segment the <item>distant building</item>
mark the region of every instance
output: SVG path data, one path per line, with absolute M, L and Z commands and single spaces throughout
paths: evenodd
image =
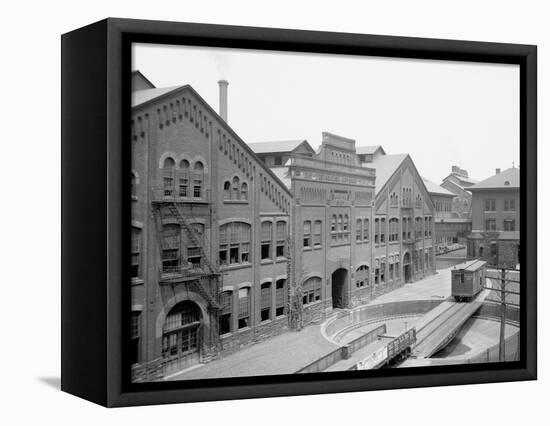
M 455 244 L 459 244 L 466 245 L 466 238 L 471 230 L 471 219 L 464 217 L 454 210 L 456 204 L 454 201 L 457 195 L 434 183 L 423 177 L 424 183 L 430 195 L 435 208 L 435 242 L 438 252 L 446 251 L 448 246 Z
M 453 201 L 452 211 L 458 212 L 460 218 L 469 218 L 471 215 L 471 204 L 472 196 L 470 191 L 469 193 L 469 188 L 477 183 L 478 181 L 469 177 L 467 170 L 461 168 L 457 166 L 452 166 L 452 170 L 451 174 L 444 178 L 440 186 L 456 195 Z
M 268 167 L 284 167 L 292 155 L 297 154 L 309 156 L 313 155 L 315 152 L 308 142 L 307 140 L 287 140 L 285 141 L 276 141 L 268 142 L 248 143 L 249 147 L 256 153 L 257 157 L 261 159 Z
M 293 154 L 287 168 L 275 167 L 271 170 L 292 189 L 293 199 L 292 219 L 293 251 L 292 262 L 295 290 L 289 290 L 295 297 L 291 313 L 302 325 L 323 319 L 335 308 L 350 308 L 367 302 L 386 292 L 435 272 L 433 220 L 435 209 L 427 190 L 411 159 L 407 154 L 387 155 L 381 146 L 355 148 L 355 140 L 324 132 L 320 149 L 315 153 Z M 261 152 L 273 151 L 273 147 L 262 150 L 259 143 L 253 147 Z
M 515 267 L 519 262 L 520 240 L 520 177 L 518 168 L 510 168 L 504 171 L 496 170 L 496 174 L 468 188 L 473 193 L 472 204 L 472 231 L 468 237 L 468 257 L 484 259 L 491 264 L 509 267 Z

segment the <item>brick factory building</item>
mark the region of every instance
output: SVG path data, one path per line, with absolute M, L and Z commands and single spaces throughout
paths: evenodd
M 496 174 L 468 188 L 473 193 L 472 202 L 472 233 L 468 236 L 467 251 L 468 257 L 483 259 L 493 265 L 515 268 L 519 264 L 520 242 L 520 179 L 519 168 L 512 167 L 504 171 L 496 168 Z
M 132 104 L 132 311 L 133 371 L 135 380 L 159 378 L 281 332 L 287 325 L 286 311 L 288 294 L 286 246 L 288 238 L 291 201 L 290 191 L 250 149 L 227 123 L 227 82 L 220 81 L 221 116 L 215 112 L 190 85 L 156 89 L 140 72 L 134 72 Z
M 227 81 L 220 81 L 220 110 L 219 114 L 189 85 L 158 89 L 138 71 L 132 73 L 132 177 L 131 322 L 133 381 L 160 379 L 197 364 L 207 362 L 278 334 L 289 328 L 298 328 L 325 318 L 335 309 L 355 307 L 391 290 L 435 272 L 434 227 L 435 208 L 409 154 L 387 155 L 380 146 L 356 148 L 354 140 L 324 132 L 318 152 L 304 140 L 265 144 L 251 144 L 257 155 L 227 123 Z
M 263 148 L 261 143 L 253 145 L 258 151 L 291 158 L 285 167 L 271 168 L 292 190 L 293 198 L 292 218 L 293 264 L 295 290 L 291 289 L 291 319 L 298 327 L 323 319 L 336 308 L 350 308 L 367 302 L 382 294 L 435 272 L 434 227 L 433 220 L 435 209 L 427 190 L 410 157 L 405 154 L 387 155 L 381 146 L 356 147 L 354 140 L 324 132 L 321 145 L 316 153 L 292 154 L 289 148 L 279 144 L 280 149 L 276 151 L 277 143 L 269 143 L 269 148 Z

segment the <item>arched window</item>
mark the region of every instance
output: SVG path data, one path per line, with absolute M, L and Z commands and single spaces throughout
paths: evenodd
M 162 353 L 163 357 L 182 357 L 198 351 L 199 346 L 199 339 L 198 332 L 201 319 L 200 308 L 194 303 L 187 300 L 176 305 L 169 313 L 166 318 L 163 329 L 163 334 Z
M 251 287 L 245 287 L 238 290 L 238 305 L 239 309 L 238 326 L 239 329 L 245 328 L 250 325 L 250 297 Z
M 141 229 L 132 227 L 131 231 L 132 243 L 132 249 L 131 254 L 132 258 L 131 269 L 131 278 L 139 278 L 141 273 L 140 269 L 141 257 Z
M 337 230 L 337 224 L 336 215 L 333 215 L 331 219 L 331 232 L 336 232 Z
M 224 291 L 220 293 L 220 301 L 219 324 L 219 334 L 221 335 L 229 333 L 232 331 L 232 313 L 233 291 Z
M 286 222 L 282 221 L 277 221 L 276 226 L 276 258 L 285 257 L 285 250 L 286 233 L 287 235 L 286 228 L 287 230 Z
M 244 200 L 248 200 L 248 186 L 246 182 L 243 182 L 241 186 L 241 199 Z
M 311 277 L 304 282 L 302 288 L 302 301 L 303 305 L 306 305 L 312 303 L 321 299 L 321 278 L 317 277 Z
M 193 188 L 193 197 L 198 198 L 202 198 L 203 194 L 204 169 L 203 164 L 199 161 L 194 164 Z
M 229 181 L 225 181 L 224 184 L 223 190 L 224 196 L 224 200 L 230 200 L 231 198 L 231 185 Z
M 188 197 L 189 174 L 189 162 L 186 160 L 182 160 L 180 164 L 179 177 L 179 197 Z
M 369 239 L 369 219 L 364 219 L 363 224 L 363 237 L 364 241 L 368 241 Z
M 343 229 L 343 219 L 342 215 L 338 215 L 338 224 L 337 228 L 338 232 L 341 232 Z
M 313 246 L 316 247 L 320 247 L 322 244 L 322 221 L 317 219 L 314 223 L 313 236 Z
M 366 286 L 368 286 L 369 282 L 369 270 L 368 266 L 364 265 L 362 265 L 357 269 L 356 274 L 356 287 L 358 288 Z
M 174 177 L 175 163 L 172 158 L 169 157 L 165 159 L 163 169 L 163 184 L 164 196 L 169 197 L 174 197 Z
M 276 308 L 275 313 L 276 317 L 282 316 L 285 312 L 286 298 L 286 279 L 279 279 L 276 283 L 276 305 L 275 303 Z
M 356 222 L 356 240 L 357 242 L 361 242 L 362 238 L 362 219 L 357 219 Z
M 311 221 L 307 220 L 309 221 L 304 221 L 303 240 L 303 247 L 306 248 L 311 248 Z
M 162 269 L 163 273 L 177 273 L 181 272 L 180 267 L 181 251 L 181 230 L 179 225 L 174 224 L 163 225 L 162 232 Z
M 261 260 L 268 259 L 272 259 L 272 241 L 273 237 L 272 232 L 272 222 L 266 221 L 261 223 Z
M 260 315 L 261 321 L 268 321 L 271 317 L 271 308 L 272 304 L 271 287 L 271 282 L 261 284 L 260 307 Z
M 344 215 L 343 226 L 343 231 L 347 232 L 349 229 L 349 217 L 346 213 L 346 215 Z
M 230 264 L 249 263 L 250 233 L 250 225 L 243 222 L 231 222 L 220 226 L 219 235 L 219 262 L 221 266 Z
M 240 198 L 240 182 L 238 177 L 236 176 L 234 176 L 232 182 L 232 199 L 237 200 L 241 199 Z

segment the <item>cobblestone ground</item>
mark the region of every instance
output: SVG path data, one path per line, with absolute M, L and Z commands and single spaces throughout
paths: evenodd
M 228 377 L 286 374 L 291 374 L 339 347 L 335 344 L 330 342 L 322 335 L 320 323 L 308 326 L 299 332 L 290 331 L 281 335 L 243 349 L 222 359 L 203 364 L 168 377 L 164 380 L 181 380 Z M 398 301 L 429 299 L 445 299 L 450 296 L 451 289 L 450 278 L 450 270 L 440 270 L 434 275 L 414 283 L 407 284 L 403 287 L 381 296 L 371 303 L 376 304 Z

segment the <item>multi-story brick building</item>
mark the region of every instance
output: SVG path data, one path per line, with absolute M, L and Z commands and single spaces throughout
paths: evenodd
M 167 88 L 157 88 L 138 72 L 133 74 L 132 119 L 132 329 L 134 378 L 140 380 L 163 376 L 276 334 L 287 326 L 288 287 L 287 256 L 291 202 L 291 193 L 226 122 L 227 106 L 227 82 L 220 81 L 221 116 L 189 85 Z
M 425 178 L 423 178 L 426 187 L 429 193 L 435 208 L 435 212 L 434 225 L 436 252 L 446 252 L 449 246 L 456 244 L 466 245 L 466 237 L 471 231 L 471 219 L 467 217 L 462 217 L 461 214 L 453 209 L 459 203 L 453 202 L 457 196 L 444 188 L 432 182 Z
M 324 132 L 319 152 L 291 155 L 289 167 L 272 168 L 292 190 L 293 200 L 292 218 L 294 289 L 289 290 L 294 296 L 291 315 L 302 325 L 325 318 L 334 308 L 349 308 L 368 302 L 376 296 L 435 272 L 433 238 L 434 205 L 409 155 L 386 155 L 381 146 L 356 148 L 354 140 Z M 255 149 L 261 149 L 261 144 L 256 144 Z
M 452 170 L 451 174 L 444 178 L 440 186 L 456 195 L 453 201 L 452 211 L 457 212 L 461 218 L 471 218 L 471 205 L 472 195 L 469 191 L 469 188 L 477 183 L 478 181 L 469 177 L 467 170 L 461 168 L 457 166 L 452 166 Z
M 519 264 L 520 242 L 520 179 L 519 168 L 512 167 L 504 171 L 497 169 L 496 174 L 484 180 L 469 188 L 473 195 L 472 202 L 472 231 L 468 238 L 467 249 L 468 257 L 484 259 L 491 264 L 513 268 Z

